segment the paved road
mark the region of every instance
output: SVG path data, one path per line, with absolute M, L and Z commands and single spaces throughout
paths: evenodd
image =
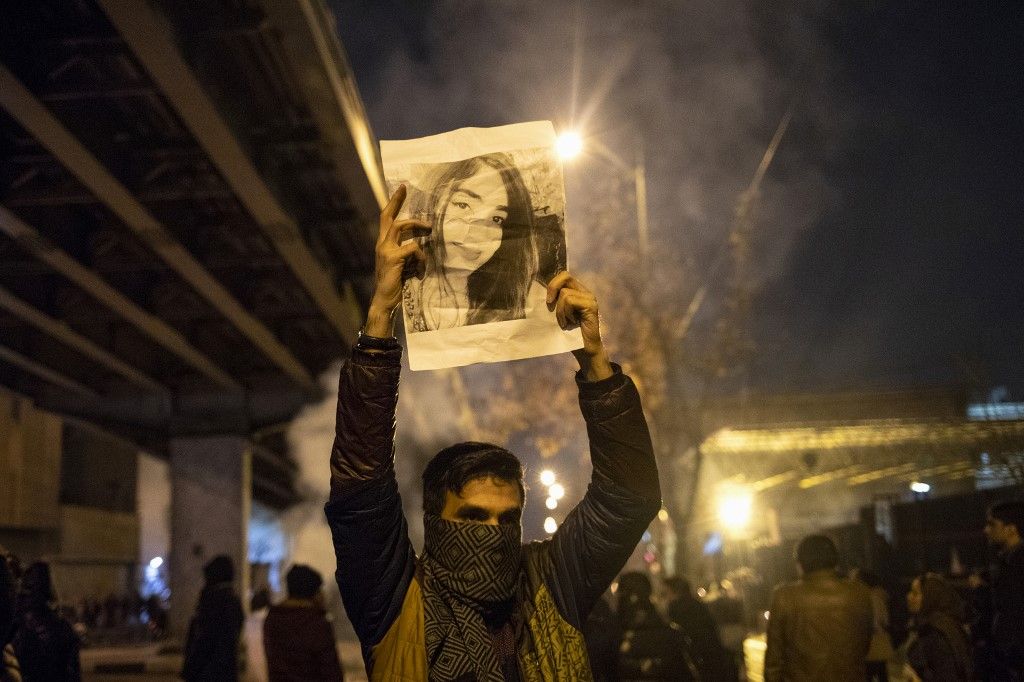
M 146 646 L 97 648 L 87 649 L 82 651 L 83 682 L 181 682 L 176 673 L 181 664 L 181 654 L 161 653 L 159 644 Z M 338 643 L 339 655 L 344 665 L 346 682 L 366 682 L 365 672 L 362 665 L 360 649 L 356 642 L 342 641 Z M 143 664 L 152 672 L 140 673 L 93 673 L 97 666 L 104 665 L 119 664 L 123 666 Z M 244 682 L 262 682 L 266 679 L 265 675 L 251 673 L 242 678 Z M 249 663 L 251 669 L 258 670 L 264 663 L 257 657 Z

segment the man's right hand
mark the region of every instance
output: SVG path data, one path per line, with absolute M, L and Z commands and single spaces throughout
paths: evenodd
M 429 233 L 432 227 L 423 221 L 414 219 L 396 220 L 407 195 L 406 185 L 401 185 L 391 197 L 388 203 L 381 212 L 379 233 L 375 248 L 375 287 L 363 332 L 369 336 L 386 338 L 394 335 L 394 313 L 401 300 L 402 290 L 405 277 L 413 272 L 420 278 L 424 276 L 426 259 L 423 249 L 411 238 Z

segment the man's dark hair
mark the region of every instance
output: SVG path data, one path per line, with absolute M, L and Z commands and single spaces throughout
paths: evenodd
M 839 560 L 837 548 L 831 539 L 823 535 L 809 535 L 801 540 L 796 549 L 796 559 L 804 573 L 827 569 L 834 569 L 838 566 Z
M 988 510 L 988 514 L 994 519 L 996 519 L 1007 525 L 1014 525 L 1021 536 L 1024 537 L 1024 501 L 1014 500 L 1004 500 L 991 505 Z
M 234 578 L 234 563 L 231 557 L 222 554 L 216 556 L 209 561 L 203 568 L 205 582 L 209 585 L 213 585 L 226 582 L 231 582 Z
M 440 515 L 444 505 L 446 490 L 459 495 L 465 485 L 473 479 L 490 477 L 518 485 L 521 501 L 525 503 L 525 486 L 523 480 L 523 469 L 519 460 L 509 451 L 496 445 L 478 442 L 463 442 L 441 450 L 429 462 L 423 474 L 423 508 L 426 513 Z
M 286 582 L 289 597 L 299 599 L 312 599 L 319 591 L 323 584 L 322 576 L 314 569 L 306 565 L 297 564 L 290 569 L 286 576 Z

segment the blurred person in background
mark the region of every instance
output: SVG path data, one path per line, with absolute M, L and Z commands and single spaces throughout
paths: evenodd
M 295 565 L 287 572 L 286 579 L 288 596 L 286 600 L 270 608 L 263 626 L 263 639 L 270 682 L 341 682 L 344 676 L 339 661 L 333 628 L 327 618 L 323 602 L 323 579 L 317 571 L 306 565 Z
M 79 640 L 71 625 L 56 612 L 53 605 L 56 600 L 48 563 L 37 562 L 30 565 L 23 574 L 17 598 L 17 611 L 13 644 L 14 652 L 20 666 L 23 682 L 78 682 L 81 678 L 79 656 Z
M 618 663 L 619 646 L 622 640 L 622 629 L 617 616 L 609 604 L 607 591 L 605 596 L 598 599 L 584 625 L 583 634 L 595 682 L 619 682 Z
M 882 588 L 879 576 L 872 572 L 862 569 L 855 569 L 850 576 L 862 583 L 870 589 L 874 626 L 866 662 L 868 682 L 888 682 L 888 666 L 894 655 L 894 650 L 889 629 L 890 623 L 888 603 L 888 593 Z
M 924 682 L 969 682 L 974 679 L 971 647 L 967 634 L 965 620 L 965 604 L 950 584 L 938 574 L 927 573 L 914 579 L 907 595 L 907 605 L 913 619 L 910 637 L 905 645 L 907 663 L 912 670 L 911 680 L 920 680 Z
M 658 681 L 673 682 L 695 682 L 698 678 L 694 667 L 687 654 L 687 642 L 681 630 L 665 621 L 657 611 L 651 600 L 652 588 L 649 578 L 644 573 L 630 572 L 622 575 L 619 582 L 618 616 L 623 628 L 623 635 L 619 650 L 618 665 L 620 680 L 624 682 Z
M 1024 501 L 1004 501 L 992 505 L 988 511 L 984 532 L 989 542 L 999 553 L 992 571 L 991 593 L 993 618 L 990 633 L 990 645 L 993 680 L 1000 682 L 1014 682 L 1024 679 L 1024 546 L 1021 541 L 1024 530 Z
M 241 603 L 234 589 L 234 564 L 232 559 L 225 555 L 218 555 L 203 567 L 205 583 L 197 604 L 195 613 L 190 624 L 185 646 L 183 668 L 180 676 L 188 682 L 227 682 L 238 679 L 239 640 L 244 619 Z
M 725 650 L 720 639 L 717 625 L 706 604 L 693 594 L 690 583 L 684 577 L 671 577 L 664 580 L 667 591 L 667 611 L 669 620 L 679 628 L 688 641 L 690 656 L 702 680 L 736 679 L 738 674 L 730 654 Z
M 768 623 L 764 673 L 765 682 L 863 682 L 866 678 L 866 660 L 873 629 L 873 616 L 870 592 L 866 586 L 838 575 L 839 556 L 835 544 L 825 535 L 810 535 L 801 540 L 796 549 L 796 560 L 801 573 L 801 579 L 776 588 L 772 601 Z

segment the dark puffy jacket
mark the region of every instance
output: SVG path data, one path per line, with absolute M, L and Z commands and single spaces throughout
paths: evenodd
M 185 646 L 182 678 L 189 682 L 229 682 L 238 678 L 239 639 L 244 619 L 241 603 L 235 594 L 231 583 L 220 583 L 211 586 L 207 585 L 201 593 L 195 614 L 190 624 Z
M 343 676 L 338 657 L 333 629 L 327 620 L 323 609 L 308 600 L 289 600 L 271 607 L 263 626 L 263 637 L 270 682 L 342 682 Z
M 801 580 L 778 587 L 773 597 L 768 626 L 764 678 L 766 682 L 862 682 L 866 677 L 866 658 L 873 630 L 873 613 L 869 589 L 861 583 L 838 577 L 835 572 L 826 570 L 810 573 Z
M 332 532 L 338 567 L 336 575 L 347 613 L 360 639 L 370 681 L 427 679 L 428 671 L 424 635 L 422 589 L 394 474 L 394 434 L 401 351 L 397 344 L 392 350 L 373 352 L 356 347 L 341 371 L 336 433 L 331 462 L 331 495 L 325 509 Z M 623 565 L 660 507 L 659 483 L 650 440 L 636 388 L 617 368 L 614 376 L 596 383 L 578 380 L 581 410 L 586 421 L 594 472 L 587 494 L 550 540 L 525 546 L 516 620 L 524 625 L 516 646 L 521 679 L 591 679 L 581 628 L 590 610 Z

